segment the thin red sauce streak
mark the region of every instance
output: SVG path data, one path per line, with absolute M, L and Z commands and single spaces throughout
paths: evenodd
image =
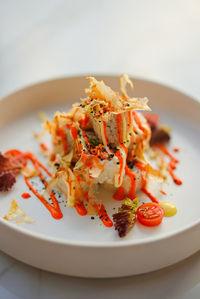
M 86 127 L 89 121 L 89 117 L 88 114 L 85 114 L 84 118 L 79 121 L 80 124 L 83 128 Z
M 163 195 L 167 195 L 167 193 L 165 191 L 161 190 L 160 191 Z
M 72 193 L 72 190 L 71 181 L 67 181 L 69 188 L 69 194 L 71 197 Z
M 137 113 L 135 112 L 137 111 L 134 111 L 132 112 L 134 117 L 135 121 L 137 124 L 140 130 L 144 133 L 144 137 L 147 138 L 148 134 L 147 130 L 145 130 L 147 129 L 143 127 L 139 117 Z
M 113 196 L 113 200 L 114 199 L 118 201 L 120 201 L 124 200 L 125 196 L 125 190 L 123 186 L 120 186 L 116 191 Z
M 128 115 L 129 127 L 131 127 L 131 110 L 130 112 L 129 110 Z M 131 129 L 132 129 L 133 128 L 131 128 Z
M 106 143 L 108 143 L 108 139 L 106 129 L 106 123 L 107 122 L 103 121 L 103 125 L 105 140 L 106 138 Z M 112 152 L 112 151 L 111 150 L 111 152 Z
M 79 215 L 82 216 L 88 215 L 87 214 L 87 209 L 85 207 L 83 202 L 78 202 L 80 203 L 75 203 L 74 207 Z M 79 188 L 81 189 L 80 182 L 80 176 L 76 175 L 77 183 L 79 184 Z M 86 199 L 87 202 L 88 200 L 88 192 L 85 192 L 84 195 Z
M 83 203 L 76 203 L 74 206 L 77 212 L 80 216 L 84 216 L 87 215 L 87 211 Z
M 28 193 L 23 193 L 21 196 L 22 198 L 27 199 L 31 197 L 32 196 Z
M 173 150 L 174 152 L 178 152 L 181 151 L 177 148 L 174 148 Z
M 53 163 L 56 159 L 56 154 L 54 153 L 52 153 L 50 159 Z
M 126 176 L 127 174 L 130 178 L 131 184 L 130 190 L 128 196 L 131 200 L 132 199 L 136 198 L 135 192 L 136 184 L 136 174 L 128 168 L 127 164 L 125 167 Z M 121 114 L 118 114 L 117 117 L 117 122 L 119 134 L 119 140 L 121 144 L 125 151 L 127 157 L 127 148 L 123 143 L 121 131 Z M 129 112 L 129 122 L 131 122 L 131 115 Z
M 98 214 L 99 216 L 99 217 L 103 223 L 106 227 L 112 227 L 113 225 L 113 223 L 109 217 L 107 213 L 103 204 L 101 204 L 99 210 Z
M 50 198 L 52 202 L 52 205 L 46 200 L 44 196 L 39 193 L 38 192 L 33 186 L 30 182 L 28 177 L 25 177 L 25 182 L 29 189 L 43 204 L 49 211 L 54 219 L 61 219 L 63 216 L 58 202 L 53 192 L 50 193 Z M 39 174 L 38 175 L 40 178 L 46 188 L 48 184 L 44 176 L 40 170 L 42 168 L 50 178 L 52 175 L 44 165 L 30 152 L 28 152 L 24 154 L 21 152 L 17 151 L 17 154 L 20 154 L 20 158 L 24 157 L 23 158 L 24 161 L 24 165 L 26 165 L 28 160 L 32 162 Z M 97 209 L 99 217 L 103 223 L 106 227 L 112 227 L 113 223 L 109 217 L 106 211 L 104 206 L 101 204 Z M 83 216 L 87 214 L 87 211 L 83 203 L 78 203 L 80 204 L 75 204 L 75 208 L 79 215 Z M 28 198 L 30 196 L 29 193 L 24 193 L 21 195 L 25 198 Z M 11 150 L 8 152 L 13 152 L 15 155 L 15 150 Z M 88 196 L 86 193 L 86 200 L 88 200 Z
M 117 124 L 119 136 L 119 141 L 121 145 L 123 141 L 122 139 L 121 126 L 121 114 L 117 114 Z
M 165 146 L 166 145 L 161 144 L 156 146 L 166 155 L 170 158 L 170 162 L 168 164 L 167 169 L 173 180 L 175 184 L 180 185 L 182 185 L 182 181 L 174 174 L 173 170 L 177 169 L 176 168 L 176 164 L 179 163 L 179 160 L 178 160 L 169 152 Z
M 123 169 L 123 160 L 120 150 L 116 150 L 118 151 L 115 153 L 111 150 L 110 151 L 111 153 L 115 155 L 118 159 L 120 167 L 119 170 L 119 181 L 120 181 Z M 106 143 L 108 143 L 108 139 L 106 129 L 106 123 L 107 122 L 103 121 L 104 134 L 106 141 Z
M 25 154 L 26 159 L 30 160 L 32 162 L 36 169 L 42 168 L 47 174 L 50 177 L 52 177 L 52 175 L 48 169 L 30 152 L 28 152 L 26 153 Z
M 113 226 L 113 222 L 112 221 L 109 217 L 107 213 L 103 204 L 100 205 L 100 206 L 95 203 L 93 203 L 93 206 L 96 211 L 98 211 L 98 215 L 100 219 L 106 227 L 111 227 Z M 88 192 L 84 192 L 84 195 L 87 202 L 89 202 Z
M 122 201 L 125 197 L 125 191 L 123 187 L 124 186 L 120 186 L 116 191 L 113 196 L 113 200 L 114 199 L 118 201 Z M 127 150 L 124 144 L 122 144 L 121 124 L 121 116 L 119 113 L 117 116 L 117 124 L 119 137 L 119 141 L 124 149 L 127 156 Z M 118 159 L 120 167 L 119 170 L 119 180 L 118 184 L 120 182 L 123 170 L 123 158 L 121 152 L 118 150 L 115 154 L 115 155 Z M 106 137 L 107 138 L 106 134 L 105 125 L 104 127 L 104 134 Z
M 127 148 L 123 143 L 122 135 L 121 128 L 121 114 L 118 114 L 117 117 L 117 124 L 119 135 L 119 141 L 124 150 L 127 156 Z
M 77 127 L 76 129 L 75 125 L 72 125 L 70 129 L 71 131 L 72 138 L 75 140 L 77 140 Z
M 159 203 L 159 202 L 156 197 L 151 194 L 146 188 L 147 182 L 147 174 L 146 165 L 141 162 L 138 161 L 136 164 L 136 165 L 141 171 L 142 187 L 142 191 L 154 202 Z
M 151 194 L 146 188 L 145 186 L 143 189 L 142 187 L 142 191 L 153 201 L 151 202 L 159 203 L 159 202 L 156 197 Z
M 45 143 L 40 143 L 40 148 L 44 151 L 49 151 L 49 149 Z
M 125 153 L 127 157 L 127 148 L 123 143 L 121 129 L 121 114 L 118 114 L 117 117 L 117 124 L 119 135 L 119 141 L 125 152 Z M 120 151 L 119 150 L 116 154 L 119 160 L 120 164 L 120 173 L 122 176 L 123 166 L 123 160 L 122 155 Z
M 73 124 L 66 124 L 66 126 L 69 130 L 70 128 L 71 134 L 71 135 L 74 141 L 78 140 L 77 139 L 77 129 L 75 125 Z
M 129 191 L 128 196 L 131 200 L 132 198 L 132 200 L 136 198 L 135 192 L 136 186 L 136 174 L 128 168 L 128 167 L 126 164 L 125 171 L 128 176 L 129 176 L 131 183 L 130 191 Z
M 131 183 L 130 191 L 129 192 L 128 196 L 130 199 L 134 199 L 136 197 L 135 193 L 136 183 L 136 176 L 134 172 L 130 171 L 127 165 L 125 165 L 125 171 L 128 176 L 129 176 Z M 125 152 L 125 153 L 127 157 L 127 148 L 123 143 L 121 129 L 121 114 L 118 114 L 117 117 L 117 123 L 119 135 L 119 141 Z M 122 201 L 125 197 L 125 191 L 123 187 L 121 185 L 116 191 L 113 197 L 116 200 Z M 116 154 L 116 155 L 118 158 L 120 165 L 119 174 L 122 175 L 123 167 L 123 159 L 120 151 L 119 150 Z M 129 121 L 131 121 L 130 118 Z
M 67 150 L 67 142 L 66 133 L 64 129 L 60 128 L 57 129 L 58 133 L 58 134 L 61 138 L 63 145 L 63 150 L 65 154 Z
M 53 192 L 51 192 L 50 196 L 52 203 L 52 205 L 47 201 L 43 195 L 39 194 L 29 181 L 29 177 L 25 177 L 25 181 L 27 185 L 32 192 L 44 205 L 49 211 L 54 219 L 61 219 L 63 216 L 58 202 Z M 39 162 L 35 156 L 32 153 L 28 152 L 25 154 L 26 159 L 31 161 L 36 169 L 39 171 L 39 176 L 41 180 L 45 187 L 46 187 L 48 183 L 47 182 L 44 177 L 41 171 L 40 172 L 41 167 L 46 173 L 49 177 L 52 177 L 52 175 L 41 162 Z

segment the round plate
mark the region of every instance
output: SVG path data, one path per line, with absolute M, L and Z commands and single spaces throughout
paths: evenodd
M 187 257 L 200 249 L 200 241 L 199 237 L 200 227 L 199 212 L 200 208 L 199 193 L 199 174 L 200 156 L 200 104 L 185 95 L 170 88 L 148 81 L 133 79 L 135 87 L 134 96 L 146 96 L 150 99 L 149 103 L 153 110 L 159 113 L 162 123 L 167 124 L 172 128 L 172 139 L 170 143 L 170 148 L 176 147 L 180 148 L 180 152 L 175 154 L 180 161 L 176 174 L 184 181 L 182 186 L 175 185 L 169 176 L 168 182 L 163 188 L 168 196 L 160 194 L 159 201 L 170 201 L 176 204 L 179 212 L 173 217 L 165 218 L 160 226 L 153 228 L 148 228 L 137 223 L 128 235 L 124 238 L 120 239 L 113 227 L 107 229 L 96 216 L 94 220 L 88 215 L 83 217 L 79 216 L 74 209 L 66 207 L 62 202 L 61 206 L 64 217 L 60 220 L 54 220 L 42 204 L 33 196 L 28 199 L 22 199 L 21 194 L 27 190 L 23 177 L 18 176 L 17 181 L 11 192 L 0 194 L 0 215 L 4 216 L 8 211 L 11 199 L 15 199 L 28 216 L 36 220 L 33 224 L 23 224 L 18 225 L 6 221 L 1 217 L 0 218 L 0 249 L 19 260 L 42 269 L 75 276 L 90 277 L 117 277 L 148 272 L 173 264 Z M 3 152 L 11 148 L 17 148 L 23 151 L 31 150 L 42 160 L 41 155 L 37 141 L 33 137 L 33 133 L 41 131 L 41 124 L 37 117 L 37 111 L 45 111 L 50 119 L 56 110 L 66 111 L 73 102 L 84 96 L 84 89 L 89 83 L 82 77 L 71 77 L 38 84 L 19 91 L 7 97 L 0 101 L 0 129 L 1 151 Z M 112 76 L 99 76 L 98 79 L 102 79 L 115 90 L 119 90 L 119 78 Z M 117 203 L 112 201 L 112 207 L 108 210 L 111 216 Z M 142 200 L 146 200 L 142 194 Z

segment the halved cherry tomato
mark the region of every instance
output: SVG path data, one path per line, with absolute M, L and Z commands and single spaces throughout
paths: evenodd
M 159 204 L 150 202 L 148 203 L 146 203 L 138 207 L 137 212 L 137 216 L 140 223 L 146 226 L 155 226 L 159 225 L 162 221 L 164 215 L 164 211 L 162 207 Z

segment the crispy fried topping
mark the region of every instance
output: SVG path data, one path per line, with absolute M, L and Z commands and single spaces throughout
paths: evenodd
M 130 79 L 127 74 L 123 74 L 120 78 L 120 87 L 122 94 L 125 98 L 129 98 L 129 96 L 128 96 L 126 88 L 126 87 L 128 83 L 133 90 L 134 87 L 132 81 Z
M 147 104 L 149 99 L 145 98 L 130 98 L 127 93 L 126 88 L 127 83 L 132 87 L 134 87 L 132 83 L 128 76 L 129 75 L 124 74 L 120 79 L 121 90 L 122 92 L 122 97 L 118 93 L 114 91 L 102 81 L 98 81 L 93 77 L 88 76 L 90 83 L 90 87 L 87 89 L 85 91 L 88 97 L 82 100 L 81 106 L 88 112 L 98 116 L 107 112 L 112 113 L 117 113 L 125 111 L 133 110 L 151 110 Z
M 10 221 L 15 220 L 15 224 L 18 224 L 24 222 L 28 223 L 32 223 L 36 221 L 32 219 L 31 218 L 26 216 L 26 214 L 23 210 L 19 208 L 18 203 L 13 199 L 10 206 L 8 214 L 3 217 L 5 220 Z

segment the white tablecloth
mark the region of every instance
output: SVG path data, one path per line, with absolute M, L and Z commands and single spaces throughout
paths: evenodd
M 66 1 L 62 0 L 0 0 L 0 97 L 8 94 L 26 85 L 51 78 L 79 74 L 85 74 L 103 73 L 120 74 L 126 72 L 131 75 L 157 81 L 174 87 L 200 99 L 199 71 L 200 67 L 200 2 L 196 0 L 165 1 L 105 0 Z M 0 253 L 0 298 L 4 299 L 25 298 L 111 298 L 140 298 L 186 298 L 195 299 L 200 298 L 200 252 L 194 255 L 181 263 L 156 272 L 128 278 L 103 280 L 80 279 L 48 273 L 28 266 L 14 260 L 3 253 Z

